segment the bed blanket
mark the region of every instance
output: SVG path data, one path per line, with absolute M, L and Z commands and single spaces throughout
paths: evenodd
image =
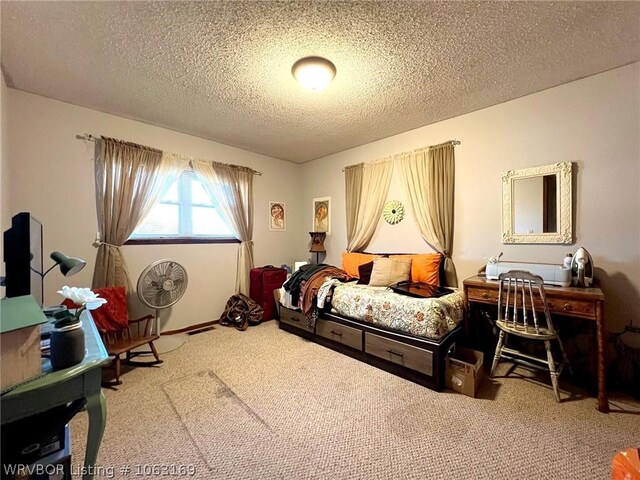
M 346 317 L 385 328 L 421 337 L 438 340 L 454 329 L 463 318 L 464 314 L 465 299 L 463 291 L 455 288 L 453 293 L 437 298 L 415 298 L 395 293 L 386 287 L 372 287 L 351 282 L 346 284 L 335 286 L 331 302 L 333 312 Z
M 314 323 L 317 316 L 315 301 L 318 291 L 325 281 L 332 279 L 350 280 L 350 277 L 342 270 L 336 267 L 324 264 L 319 264 L 315 265 L 304 265 L 289 278 L 283 285 L 283 289 L 290 294 L 289 303 L 302 311 Z

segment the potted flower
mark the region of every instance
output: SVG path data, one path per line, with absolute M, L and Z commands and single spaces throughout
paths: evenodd
M 79 306 L 73 313 L 67 310 L 54 314 L 55 321 L 50 340 L 51 364 L 54 369 L 60 369 L 69 367 L 81 362 L 85 354 L 84 334 L 80 317 L 81 313 L 85 310 L 94 310 L 107 303 L 107 299 L 101 298 L 90 289 L 64 286 L 58 293 Z

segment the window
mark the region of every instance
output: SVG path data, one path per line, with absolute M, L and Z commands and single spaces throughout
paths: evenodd
M 141 224 L 134 232 L 127 243 L 213 243 L 217 241 L 237 241 L 234 235 L 225 224 L 220 216 L 216 206 L 212 201 L 199 178 L 191 171 L 185 171 L 165 192 Z

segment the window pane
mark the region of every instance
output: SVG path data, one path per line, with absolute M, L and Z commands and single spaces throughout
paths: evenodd
M 161 199 L 153 208 L 143 223 L 133 234 L 131 238 L 193 237 L 234 238 L 233 234 L 225 225 L 203 185 L 194 172 L 184 172 L 164 193 Z
M 154 235 L 158 236 L 169 235 L 177 235 L 180 233 L 179 224 L 179 205 L 163 204 L 158 203 L 153 208 L 140 227 L 137 228 L 133 235 Z
M 199 205 L 205 205 L 214 206 L 208 194 L 205 189 L 200 180 L 195 177 L 194 174 L 191 185 L 192 195 L 192 203 Z
M 174 181 L 167 191 L 165 193 L 160 200 L 162 202 L 166 202 L 179 203 L 179 190 L 178 186 L 179 178 L 175 181 Z
M 205 235 L 216 236 L 235 237 L 223 222 L 215 208 L 199 207 L 192 207 L 192 223 L 193 235 Z

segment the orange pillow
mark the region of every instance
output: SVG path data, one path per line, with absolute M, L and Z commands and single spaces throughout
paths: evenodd
M 360 278 L 358 268 L 362 265 L 371 262 L 380 257 L 377 255 L 367 254 L 351 252 L 344 252 L 342 255 L 342 269 L 350 276 L 356 278 Z
M 401 255 L 391 255 L 390 259 L 411 259 L 411 281 L 414 283 L 427 283 L 439 286 L 440 285 L 439 274 L 440 264 L 442 260 L 442 255 L 439 253 L 433 253 L 431 254 Z

